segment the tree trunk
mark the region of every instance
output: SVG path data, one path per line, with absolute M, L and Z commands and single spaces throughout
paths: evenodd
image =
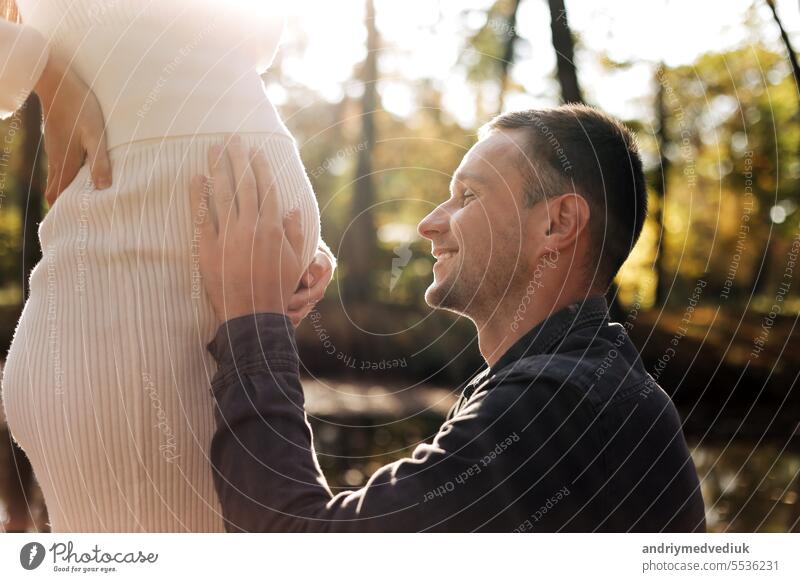
M 509 81 L 510 69 L 515 57 L 515 46 L 519 36 L 517 33 L 517 16 L 521 0 L 513 0 L 510 13 L 507 20 L 508 28 L 506 41 L 501 62 L 500 91 L 498 103 L 498 114 L 503 111 L 505 96 L 508 89 Z
M 777 12 L 774 0 L 766 0 L 766 2 L 772 12 L 773 18 L 780 31 L 781 37 L 786 48 L 798 90 L 800 93 L 800 64 L 798 61 L 797 55 L 794 49 L 787 32 L 782 24 Z
M 795 51 L 788 34 L 783 25 L 779 17 L 774 0 L 765 0 L 770 9 L 775 22 L 778 27 L 790 61 L 798 93 L 800 99 L 800 63 L 798 63 L 797 53 Z M 800 156 L 800 142 L 797 143 L 799 158 Z M 800 109 L 800 102 L 797 107 Z
M 664 226 L 667 195 L 667 184 L 670 162 L 665 153 L 669 143 L 666 126 L 668 114 L 665 99 L 665 82 L 666 69 L 662 62 L 656 72 L 656 80 L 658 84 L 656 98 L 656 115 L 657 129 L 656 136 L 660 159 L 653 185 L 653 189 L 658 199 L 659 208 L 653 215 L 658 227 L 658 237 L 655 250 L 654 269 L 657 278 L 655 300 L 655 305 L 663 305 L 667 298 L 668 293 L 667 278 L 664 267 L 664 241 L 665 231 Z
M 374 0 L 366 0 L 367 55 L 363 65 L 362 78 L 364 89 L 362 98 L 361 139 L 358 150 L 357 165 L 351 209 L 351 218 L 353 222 L 347 237 L 347 247 L 343 257 L 346 264 L 346 279 L 343 285 L 343 301 L 347 303 L 360 303 L 366 301 L 371 295 L 371 259 L 377 245 L 376 230 L 370 207 L 374 204 L 373 159 L 376 138 L 375 121 L 375 113 L 377 106 L 377 90 L 378 68 L 377 60 L 378 36 L 375 21 Z
M 577 77 L 576 66 L 574 62 L 574 43 L 571 30 L 569 26 L 564 0 L 548 0 L 551 18 L 552 43 L 556 53 L 557 65 L 557 76 L 561 89 L 563 103 L 583 103 L 584 101 Z

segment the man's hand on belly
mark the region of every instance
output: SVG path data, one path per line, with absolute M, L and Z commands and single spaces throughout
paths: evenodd
M 235 135 L 223 147 L 213 146 L 208 153 L 212 177 L 196 176 L 190 186 L 195 231 L 193 241 L 199 253 L 199 267 L 204 286 L 220 323 L 245 315 L 256 313 L 288 313 L 290 301 L 305 270 L 301 257 L 304 244 L 300 213 L 296 209 L 283 218 L 280 213 L 279 193 L 264 153 L 259 150 L 247 151 L 239 138 Z M 208 214 L 212 208 L 217 218 L 215 226 Z

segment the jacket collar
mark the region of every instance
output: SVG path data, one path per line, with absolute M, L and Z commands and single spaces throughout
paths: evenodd
M 484 381 L 503 369 L 526 357 L 550 352 L 571 330 L 593 323 L 598 325 L 608 319 L 608 305 L 603 295 L 594 295 L 587 297 L 584 301 L 571 304 L 550 316 L 535 326 L 509 348 L 493 367 L 486 367 L 468 382 L 457 402 L 448 415 L 448 419 L 459 411 L 475 391 Z
M 592 323 L 598 324 L 608 317 L 608 305 L 603 295 L 591 295 L 581 302 L 570 304 L 539 323 L 513 344 L 489 370 L 488 374 L 493 374 L 521 359 L 529 356 L 550 353 L 563 338 L 573 329 L 579 328 Z

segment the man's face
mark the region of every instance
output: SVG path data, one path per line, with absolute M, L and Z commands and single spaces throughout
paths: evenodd
M 434 280 L 426 292 L 426 302 L 432 307 L 451 310 L 466 315 L 474 320 L 484 320 L 492 315 L 501 301 L 510 293 L 514 293 L 520 280 L 525 280 L 529 259 L 525 245 L 528 216 L 532 209 L 525 206 L 525 183 L 520 162 L 526 147 L 523 133 L 513 131 L 493 131 L 472 147 L 463 159 L 451 181 L 451 196 L 420 222 L 418 229 L 421 235 L 432 241 L 432 253 L 437 258 L 433 270 Z

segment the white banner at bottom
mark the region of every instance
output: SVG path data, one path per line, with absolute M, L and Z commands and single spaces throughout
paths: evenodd
M 144 580 L 155 576 L 157 580 L 250 580 L 257 575 L 259 580 L 369 580 L 415 582 L 449 578 L 460 581 L 551 580 L 652 580 L 787 581 L 800 581 L 800 536 L 791 534 L 404 534 L 5 534 L 0 535 L 0 580 Z

